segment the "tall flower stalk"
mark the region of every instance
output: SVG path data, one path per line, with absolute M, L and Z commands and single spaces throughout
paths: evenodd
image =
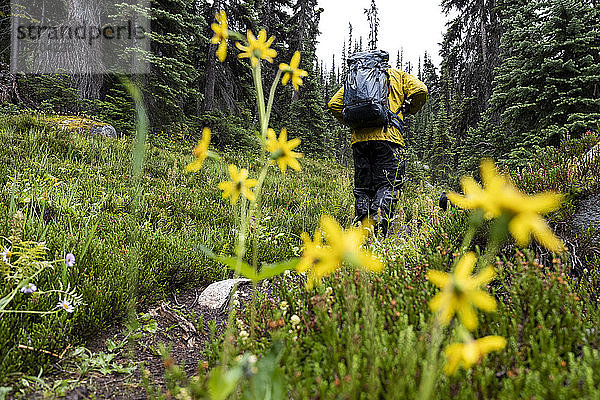
M 542 214 L 555 210 L 560 204 L 562 196 L 549 192 L 529 196 L 519 191 L 507 177 L 499 174 L 493 162 L 487 158 L 481 161 L 481 173 L 483 185 L 479 185 L 472 177 L 463 177 L 460 182 L 465 194 L 449 193 L 448 197 L 453 204 L 463 209 L 473 210 L 468 231 L 461 246 L 461 251 L 466 253 L 459 259 L 451 273 L 431 269 L 427 275 L 429 280 L 440 288 L 440 292 L 429 302 L 435 317 L 429 354 L 422 376 L 418 399 L 431 399 L 434 385 L 443 328 L 456 321 L 455 327 L 457 334 L 461 341 L 449 344 L 444 350 L 446 361 L 443 370 L 447 375 L 454 375 L 460 368 L 469 369 L 489 352 L 502 350 L 507 343 L 505 338 L 493 335 L 475 339 L 471 334 L 478 326 L 477 309 L 487 312 L 493 312 L 496 308 L 496 300 L 485 291 L 484 287 L 494 279 L 496 272 L 492 265 L 501 247 L 511 235 L 519 246 L 528 245 L 533 237 L 543 246 L 556 253 L 562 252 L 564 248 L 561 240 L 555 236 L 543 218 Z M 474 253 L 465 251 L 470 247 L 473 238 L 485 219 L 492 220 L 489 238 L 484 254 L 478 258 Z M 473 270 L 477 267 L 477 272 L 472 276 Z
M 322 217 L 319 228 L 315 233 L 315 246 L 305 246 L 305 252 L 301 259 L 293 259 L 258 267 L 257 238 L 254 234 L 254 251 L 251 265 L 246 262 L 247 238 L 254 221 L 261 221 L 262 188 L 271 166 L 276 164 L 284 175 L 288 166 L 295 171 L 302 170 L 298 159 L 303 155 L 295 150 L 300 144 L 300 138 L 288 140 L 287 131 L 284 127 L 278 135 L 269 126 L 272 109 L 277 87 L 292 82 L 293 89 L 298 91 L 308 73 L 300 68 L 300 52 L 296 51 L 289 64 L 281 63 L 273 80 L 267 99 L 264 92 L 261 65 L 263 59 L 271 63 L 278 53 L 270 47 L 276 38 L 267 36 L 267 32 L 262 29 L 256 37 L 249 29 L 245 35 L 229 30 L 225 11 L 220 11 L 216 16 L 217 23 L 211 24 L 215 34 L 211 42 L 218 45 L 217 58 L 223 63 L 227 54 L 227 40 L 236 40 L 235 46 L 240 50 L 239 59 L 249 58 L 256 93 L 259 127 L 258 135 L 262 146 L 263 163 L 256 178 L 251 178 L 248 170 L 232 165 L 227 166 L 231 180 L 220 182 L 219 187 L 223 192 L 223 197 L 230 199 L 231 204 L 237 207 L 239 199 L 240 224 L 233 257 L 222 257 L 205 248 L 205 253 L 210 257 L 221 262 L 234 271 L 235 276 L 243 275 L 253 280 L 255 292 L 257 282 L 295 268 L 308 274 L 307 289 L 345 264 L 373 271 L 381 271 L 384 265 L 369 252 L 360 248 L 367 236 L 367 229 L 353 228 L 345 231 L 333 218 L 326 216 Z M 193 151 L 196 160 L 186 167 L 187 172 L 199 171 L 209 154 L 210 129 L 205 128 L 202 139 Z M 222 365 L 226 365 L 233 353 L 234 310 L 230 301 L 229 317 L 225 334 Z M 212 376 L 217 380 L 223 369 L 215 369 Z M 254 298 L 251 310 L 253 317 L 256 310 Z M 250 339 L 255 334 L 250 325 Z M 303 232 L 303 238 L 310 236 Z

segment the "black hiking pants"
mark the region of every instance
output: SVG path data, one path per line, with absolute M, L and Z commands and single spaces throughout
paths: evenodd
M 354 163 L 354 170 L 355 222 L 361 221 L 366 218 L 371 218 L 375 223 L 376 233 L 385 236 L 388 230 L 393 210 L 398 198 L 403 183 L 405 171 L 405 161 L 402 156 L 402 147 L 397 144 L 382 140 L 372 140 L 356 143 L 352 146 Z

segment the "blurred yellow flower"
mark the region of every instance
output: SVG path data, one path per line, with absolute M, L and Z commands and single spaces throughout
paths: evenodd
M 184 169 L 188 172 L 196 172 L 201 169 L 204 161 L 208 155 L 208 147 L 210 142 L 211 136 L 211 130 L 205 126 L 202 133 L 202 138 L 193 150 L 193 154 L 196 158 L 192 163 L 188 164 Z
M 370 223 L 366 223 L 360 227 L 353 227 L 345 231 L 342 228 L 335 219 L 330 216 L 326 215 L 321 217 L 320 226 L 324 234 L 328 244 L 339 259 L 347 262 L 356 267 L 360 267 L 366 270 L 377 272 L 382 271 L 384 267 L 382 262 L 370 252 L 360 248 L 368 236 L 372 227 Z
M 503 214 L 510 215 L 509 230 L 519 246 L 525 246 L 529 244 L 532 236 L 541 244 L 553 252 L 561 252 L 564 244 L 554 234 L 540 214 L 545 214 L 558 208 L 562 199 L 561 195 L 550 192 L 546 192 L 531 196 L 525 194 L 518 190 L 508 178 L 499 174 L 493 162 L 488 159 L 484 159 L 480 166 L 483 188 L 470 177 L 462 177 L 461 182 L 464 193 L 464 197 L 453 192 L 448 194 L 448 199 L 458 207 L 466 209 L 482 209 L 487 219 L 495 218 Z
M 464 192 L 464 197 L 454 192 L 448 193 L 448 199 L 459 208 L 468 209 L 482 209 L 485 213 L 486 219 L 491 219 L 500 216 L 501 212 L 502 197 L 509 190 L 513 190 L 509 181 L 498 173 L 492 161 L 488 159 L 484 159 L 481 163 L 480 168 L 483 185 L 483 189 L 471 176 L 465 176 L 461 178 L 461 185 Z
M 231 181 L 224 181 L 219 183 L 218 188 L 223 191 L 223 198 L 230 198 L 231 204 L 236 204 L 241 194 L 249 200 L 251 201 L 255 201 L 255 195 L 250 189 L 258 184 L 257 179 L 248 179 L 248 170 L 242 168 L 238 173 L 237 167 L 231 163 L 228 167 L 229 173 L 231 177 Z
M 274 130 L 270 128 L 267 131 L 266 150 L 270 152 L 273 163 L 277 162 L 282 172 L 285 173 L 288 165 L 294 170 L 299 171 L 301 168 L 297 158 L 302 157 L 302 154 L 291 151 L 301 143 L 300 138 L 297 138 L 287 141 L 287 130 L 283 127 L 278 139 Z
M 379 272 L 383 270 L 384 266 L 382 262 L 370 252 L 360 249 L 369 233 L 369 226 L 358 228 L 351 228 L 344 231 L 335 219 L 326 215 L 321 217 L 319 227 L 315 234 L 314 241 L 311 241 L 309 235 L 305 233 L 302 234 L 305 249 L 297 268 L 298 272 L 309 272 L 307 283 L 307 288 L 311 288 L 314 283 L 320 282 L 322 278 L 336 271 L 345 262 L 355 267 L 359 267 L 368 271 Z M 323 236 L 326 240 L 326 244 L 323 244 Z
M 245 46 L 238 42 L 236 42 L 236 46 L 243 52 L 238 55 L 239 58 L 250 58 L 252 66 L 255 67 L 260 59 L 264 59 L 272 63 L 274 58 L 277 54 L 276 50 L 269 48 L 275 39 L 272 35 L 267 41 L 266 36 L 266 30 L 262 29 L 259 34 L 257 39 L 249 29 L 247 32 L 248 46 Z
M 210 39 L 212 44 L 219 44 L 216 54 L 220 62 L 224 62 L 227 52 L 227 40 L 229 36 L 227 18 L 226 14 L 224 10 L 220 10 L 215 16 L 217 23 L 212 23 L 211 27 L 214 32 L 214 36 Z
M 465 343 L 456 343 L 448 345 L 444 352 L 448 359 L 443 371 L 448 375 L 454 375 L 460 366 L 466 369 L 470 369 L 473 365 L 489 352 L 501 350 L 506 346 L 506 339 L 500 336 L 488 336 Z
M 552 251 L 558 253 L 564 251 L 564 246 L 562 242 L 552 231 L 547 224 L 545 220 L 540 214 L 544 214 L 552 211 L 558 208 L 562 200 L 562 195 L 550 192 L 541 193 L 531 196 L 527 196 L 515 190 L 506 194 L 503 199 L 504 200 L 503 207 L 514 215 L 509 224 L 509 230 L 519 246 L 527 246 L 530 242 L 532 236 L 542 245 Z
M 283 63 L 279 64 L 279 69 L 284 72 L 282 79 L 282 85 L 286 86 L 290 79 L 291 80 L 295 90 L 297 91 L 299 90 L 299 86 L 303 84 L 302 78 L 308 75 L 307 71 L 298 68 L 300 61 L 300 52 L 296 51 L 293 56 L 291 60 L 290 65 Z
M 314 240 L 311 239 L 308 233 L 304 232 L 301 233 L 301 238 L 303 241 L 303 245 L 304 249 L 300 260 L 297 266 L 297 270 L 300 272 L 305 272 L 315 263 L 320 259 L 320 252 L 323 245 L 321 231 L 317 229 L 314 236 Z
M 477 316 L 472 306 L 474 306 L 488 312 L 496 310 L 496 302 L 494 298 L 479 288 L 490 282 L 496 273 L 490 265 L 482 270 L 479 274 L 471 276 L 477 258 L 473 252 L 469 252 L 458 261 L 453 274 L 435 270 L 428 271 L 427 276 L 429 280 L 442 289 L 430 302 L 431 311 L 438 312 L 440 323 L 447 326 L 456 312 L 465 327 L 470 330 L 474 330 L 478 324 Z
M 549 227 L 546 222 L 545 219 L 536 213 L 531 212 L 529 213 L 518 213 L 509 223 L 509 230 L 519 246 L 526 246 L 530 243 L 531 235 L 542 245 L 553 252 L 558 253 L 564 251 L 564 244 L 554 233 Z

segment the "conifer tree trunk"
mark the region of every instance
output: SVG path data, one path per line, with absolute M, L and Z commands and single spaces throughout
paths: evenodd
M 202 112 L 211 112 L 214 108 L 214 93 L 216 78 L 216 51 L 217 45 L 215 44 L 209 43 L 206 57 L 205 78 L 204 100 L 202 108 Z M 212 15 L 214 15 L 220 10 L 220 0 L 215 0 L 213 6 Z M 197 115 L 201 115 L 199 104 L 197 101 Z

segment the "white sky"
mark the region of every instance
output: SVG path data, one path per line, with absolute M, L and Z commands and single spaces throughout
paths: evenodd
M 388 51 L 390 55 L 390 63 L 395 66 L 397 50 L 404 49 L 404 62 L 409 61 L 414 65 L 413 70 L 415 74 L 419 55 L 423 56 L 425 50 L 431 56 L 435 65 L 439 67 L 440 59 L 438 52 L 447 19 L 444 15 L 439 4 L 440 0 L 377 0 L 380 21 L 378 37 L 378 48 Z M 336 67 L 340 65 L 343 42 L 348 40 L 348 24 L 352 22 L 353 30 L 353 40 L 363 36 L 363 48 L 367 48 L 369 29 L 369 25 L 364 10 L 370 6 L 371 0 L 319 0 L 319 6 L 325 9 L 321 16 L 320 26 L 321 34 L 318 39 L 317 54 L 319 59 L 323 60 L 327 68 L 331 67 L 332 54 L 336 54 Z

